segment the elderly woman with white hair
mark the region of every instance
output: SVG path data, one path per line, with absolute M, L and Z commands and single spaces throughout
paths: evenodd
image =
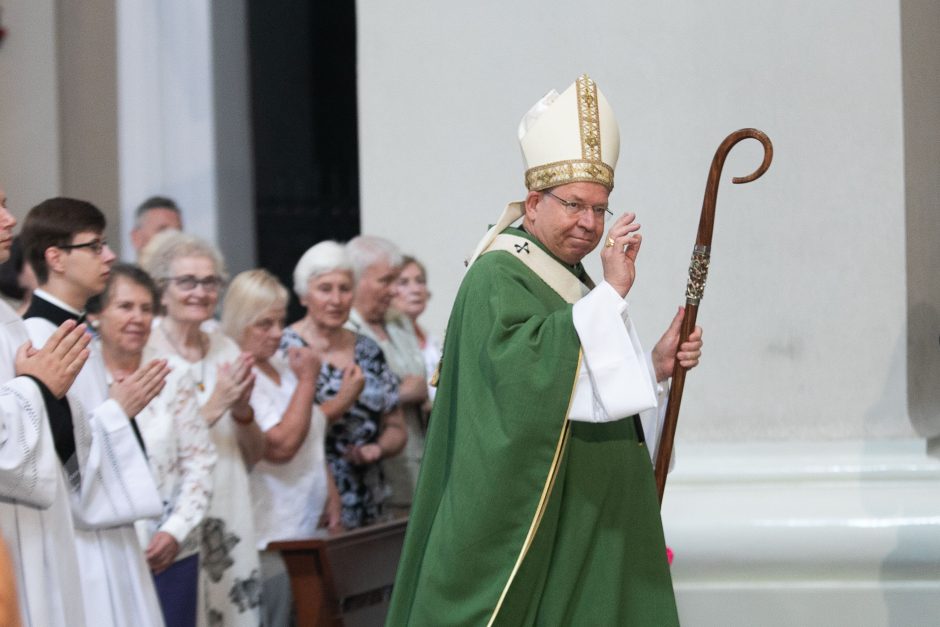
M 280 554 L 266 549 L 269 543 L 280 540 L 298 540 L 313 538 L 321 521 L 335 531 L 341 528 L 339 497 L 325 460 L 325 415 L 314 402 L 321 363 L 318 355 L 309 347 L 292 347 L 284 354 L 278 354 L 290 294 L 274 275 L 261 268 L 240 273 L 229 285 L 223 306 L 221 322 L 222 330 L 254 358 L 255 384 L 251 399 L 256 421 L 264 432 L 266 443 L 264 456 L 250 472 L 250 480 L 257 546 L 260 551 L 263 584 L 265 627 L 289 627 L 292 603 L 289 577 Z
M 294 271 L 294 289 L 307 311 L 305 317 L 291 325 L 283 334 L 282 347 L 314 346 L 322 360 L 315 399 L 329 422 L 326 438 L 326 455 L 340 495 L 343 526 L 351 529 L 383 519 L 388 490 L 382 465 L 400 453 L 407 439 L 398 396 L 398 381 L 387 365 L 382 351 L 373 340 L 345 328 L 353 300 L 353 271 L 344 248 L 335 242 L 325 241 L 314 246 L 301 257 Z
M 413 323 L 409 317 L 390 307 L 396 292 L 396 280 L 402 267 L 403 257 L 395 244 L 381 237 L 363 235 L 350 240 L 346 247 L 355 274 L 356 284 L 352 310 L 347 327 L 374 340 L 381 348 L 392 371 L 400 378 L 399 394 L 409 441 L 402 455 L 386 464 L 386 473 L 392 492 L 389 501 L 390 508 L 407 510 L 411 507 L 424 447 L 428 397 L 428 374 Z
M 196 400 L 217 452 L 217 461 L 213 474 L 213 492 L 200 535 L 200 609 L 198 626 L 215 625 L 257 627 L 261 621 L 261 585 L 247 470 L 263 456 L 265 437 L 255 420 L 250 400 L 254 382 L 253 358 L 217 329 L 208 334 L 200 327 L 213 316 L 224 281 L 225 271 L 223 260 L 215 247 L 198 237 L 169 230 L 154 237 L 146 249 L 142 262 L 161 288 L 161 304 L 165 313 L 155 324 L 148 345 L 150 354 L 167 358 L 173 368 L 188 371 L 196 383 Z

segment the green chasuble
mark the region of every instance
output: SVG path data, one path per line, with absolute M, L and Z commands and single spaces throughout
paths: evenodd
M 430 421 L 425 452 L 387 622 L 388 626 L 501 625 L 669 626 L 678 624 L 650 457 L 629 419 L 597 424 L 566 420 L 579 366 L 580 346 L 572 319 L 572 307 L 509 251 L 492 251 L 481 256 L 470 268 L 459 290 L 448 326 L 438 390 Z M 510 227 L 508 232 L 538 243 L 525 232 Z

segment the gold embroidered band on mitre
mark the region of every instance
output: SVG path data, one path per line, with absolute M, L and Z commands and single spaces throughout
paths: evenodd
M 586 74 L 577 79 L 577 93 L 582 159 L 589 161 L 601 162 L 601 142 L 600 123 L 598 107 L 598 100 L 596 84 Z
M 605 163 L 598 161 L 569 160 L 551 163 L 535 167 L 527 170 L 525 176 L 527 189 L 531 191 L 539 191 L 560 185 L 575 182 L 595 182 L 604 186 L 611 191 L 613 187 L 613 169 Z

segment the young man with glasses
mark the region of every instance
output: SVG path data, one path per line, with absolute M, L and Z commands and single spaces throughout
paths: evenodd
M 109 385 L 99 347 L 93 344 L 92 351 L 63 402 L 51 410 L 57 422 L 56 451 L 68 477 L 82 592 L 90 624 L 106 626 L 161 626 L 163 622 L 152 579 L 137 540 L 133 524 L 136 519 L 155 517 L 162 513 L 162 504 L 149 469 L 145 447 L 133 419 L 161 389 L 168 370 L 165 360 L 152 360 L 130 376 Z M 41 347 L 60 324 L 67 320 L 83 320 L 86 300 L 104 290 L 115 256 L 104 239 L 105 217 L 92 203 L 68 198 L 53 198 L 37 205 L 27 214 L 21 234 L 27 258 L 36 273 L 39 285 L 23 318 L 33 344 Z
M 682 310 L 649 356 L 642 351 L 624 301 L 634 282 L 641 237 L 633 212 L 614 220 L 601 252 L 604 280 L 595 286 L 580 263 L 602 241 L 619 148 L 619 132 L 611 108 L 590 77 L 583 76 L 561 95 L 553 91 L 525 115 L 518 134 L 527 166 L 525 201 L 511 203 L 477 248 L 457 296 L 447 328 L 435 404 L 430 417 L 426 451 L 394 589 L 388 625 L 678 625 L 678 618 L 669 572 L 650 456 L 657 438 L 656 414 L 676 360 L 688 369 L 699 363 L 701 329 L 678 348 Z M 644 430 L 639 412 L 652 412 Z

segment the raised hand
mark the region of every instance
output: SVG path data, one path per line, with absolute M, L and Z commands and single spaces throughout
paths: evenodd
M 337 396 L 342 396 L 343 399 L 351 404 L 358 398 L 365 386 L 365 377 L 360 367 L 357 364 L 353 363 L 344 368 L 342 380 Z
M 636 215 L 632 213 L 626 213 L 616 220 L 609 231 L 601 252 L 601 257 L 604 279 L 624 298 L 632 287 L 636 274 L 635 264 L 642 241 L 642 235 L 638 232 L 641 226 L 635 222 Z
M 290 367 L 299 380 L 306 380 L 315 381 L 320 371 L 321 361 L 318 355 L 309 347 L 292 347 L 288 349 L 288 362 Z
M 165 380 L 170 371 L 167 361 L 163 359 L 154 359 L 129 375 L 114 381 L 109 390 L 109 396 L 117 402 L 128 416 L 135 416 L 149 404 L 152 399 L 158 395 L 165 385 Z
M 222 411 L 229 409 L 241 400 L 244 401 L 246 390 L 250 397 L 250 391 L 254 381 L 252 370 L 254 359 L 249 353 L 243 353 L 232 362 L 220 364 L 217 369 L 217 381 L 210 400 L 219 405 Z
M 29 341 L 19 347 L 15 356 L 14 367 L 17 376 L 32 376 L 39 380 L 58 398 L 64 397 L 89 356 L 88 345 L 91 339 L 84 324 L 77 325 L 74 320 L 67 320 L 52 334 L 41 349 L 35 349 Z

